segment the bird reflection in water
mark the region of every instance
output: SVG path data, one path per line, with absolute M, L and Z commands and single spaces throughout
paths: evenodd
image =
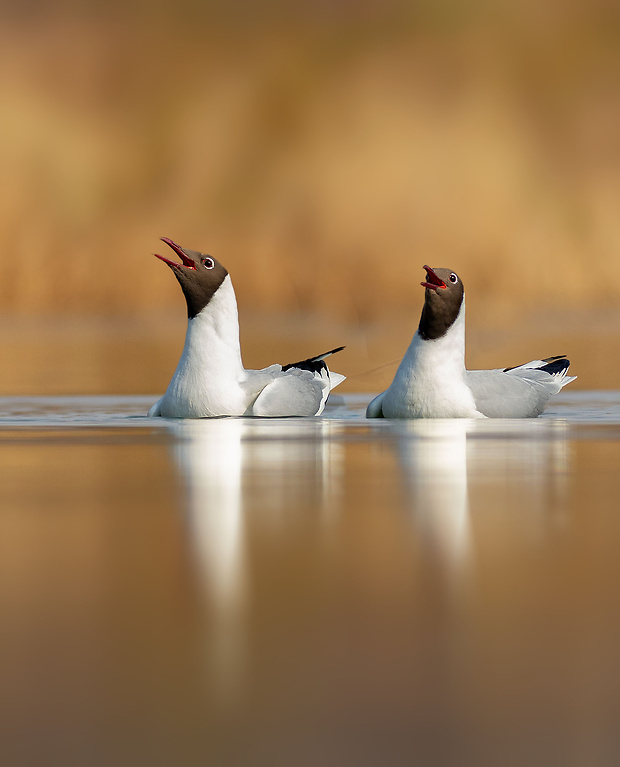
M 548 507 L 549 492 L 560 496 L 565 492 L 568 468 L 567 425 L 557 420 L 526 422 L 502 420 L 428 419 L 407 422 L 404 426 L 396 425 L 398 437 L 397 451 L 407 503 L 414 513 L 415 530 L 428 554 L 437 558 L 455 587 L 463 586 L 474 564 L 475 544 L 472 526 L 477 512 L 490 510 L 500 515 L 507 510 L 510 500 L 506 490 L 517 482 L 529 501 L 523 511 L 522 524 L 531 528 L 533 535 L 543 536 L 550 520 L 543 510 Z
M 330 481 L 338 465 L 339 447 L 327 438 L 330 422 L 321 420 L 222 418 L 179 421 L 174 427 L 178 441 L 174 449 L 174 458 L 185 485 L 186 509 L 189 544 L 200 586 L 209 605 L 207 612 L 213 622 L 209 629 L 209 673 L 220 688 L 221 695 L 233 699 L 242 682 L 246 662 L 244 642 L 246 613 L 251 596 L 251 580 L 247 574 L 251 555 L 248 528 L 266 527 L 274 537 L 283 536 L 291 518 L 303 508 L 320 511 L 322 525 L 329 522 Z
M 175 429 L 179 440 L 174 449 L 174 458 L 185 485 L 186 515 L 190 553 L 197 575 L 197 580 L 207 600 L 212 603 L 217 619 L 210 643 L 212 667 L 208 669 L 210 677 L 218 684 L 223 695 L 231 695 L 237 686 L 243 656 L 241 623 L 246 586 L 241 486 L 243 422 L 239 419 L 181 420 Z
M 467 485 L 467 435 L 468 421 L 464 419 L 436 420 L 436 419 L 410 421 L 398 441 L 398 452 L 403 482 L 410 506 L 415 511 L 416 531 L 422 539 L 425 549 L 434 554 L 456 575 L 467 566 L 470 557 L 471 539 Z
M 433 420 L 373 422 L 373 439 L 364 438 L 367 422 L 342 419 L 227 419 L 184 420 L 173 426 L 177 438 L 173 456 L 185 484 L 188 550 L 195 564 L 195 579 L 204 595 L 206 672 L 220 704 L 234 705 L 242 696 L 260 645 L 257 635 L 274 642 L 296 586 L 312 584 L 302 605 L 294 596 L 295 608 L 309 622 L 332 615 L 332 627 L 342 625 L 349 609 L 373 615 L 373 595 L 399 593 L 408 567 L 415 568 L 417 583 L 433 583 L 435 603 L 446 605 L 446 615 L 459 615 L 468 602 L 476 574 L 477 535 L 492 535 L 492 552 L 501 552 L 517 533 L 535 540 L 550 535 L 549 497 L 565 492 L 568 467 L 566 428 L 556 419 L 532 421 Z M 374 559 L 377 537 L 394 545 L 394 569 L 381 559 Z M 322 588 L 312 578 L 336 578 L 329 590 L 335 613 L 324 607 Z M 299 555 L 315 567 L 314 574 L 300 575 Z M 312 659 L 311 643 L 297 648 Z M 334 550 L 339 552 L 337 567 L 331 558 Z M 266 662 L 278 665 L 265 649 Z M 424 580 L 429 562 L 432 578 Z

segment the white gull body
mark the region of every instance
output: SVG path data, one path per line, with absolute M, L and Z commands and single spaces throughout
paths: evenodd
M 369 403 L 366 417 L 405 418 L 516 418 L 536 417 L 543 412 L 551 396 L 575 378 L 565 375 L 570 363 L 563 356 L 530 362 L 510 369 L 477 370 L 467 371 L 465 365 L 465 305 L 464 292 L 461 285 L 461 296 L 452 297 L 452 314 L 446 310 L 434 324 L 440 327 L 428 337 L 425 333 L 424 315 L 389 388 Z M 430 282 L 422 284 L 427 288 L 425 302 L 443 300 L 442 292 L 450 286 L 450 275 L 458 280 L 458 276 L 447 270 L 435 270 L 425 267 Z
M 183 265 L 164 259 L 173 269 L 187 296 L 189 315 L 185 343 L 181 357 L 165 394 L 149 411 L 148 415 L 175 418 L 196 418 L 230 416 L 315 416 L 322 412 L 331 389 L 343 381 L 345 377 L 330 371 L 322 360 L 332 352 L 289 366 L 276 364 L 261 370 L 248 370 L 243 367 L 240 347 L 237 303 L 231 279 L 222 266 L 221 282 L 214 288 L 201 309 L 193 314 L 202 301 L 202 292 L 198 291 L 198 298 L 188 296 L 183 280 L 195 280 L 204 276 L 188 263 L 191 258 L 199 266 L 201 257 L 211 263 L 216 260 L 182 248 L 165 239 L 183 259 Z

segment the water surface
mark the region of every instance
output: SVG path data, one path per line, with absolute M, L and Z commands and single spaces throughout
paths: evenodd
M 620 610 L 617 585 L 620 579 L 620 391 L 575 392 L 560 394 L 542 418 L 522 421 L 368 421 L 362 416 L 370 395 L 336 396 L 322 419 L 226 419 L 176 421 L 143 416 L 156 397 L 0 397 L 0 658 L 4 764 L 215 764 L 219 765 L 616 764 L 620 743 L 615 713 L 620 702 Z

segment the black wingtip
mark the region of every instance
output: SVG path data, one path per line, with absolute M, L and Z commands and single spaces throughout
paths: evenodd
M 560 373 L 568 369 L 570 365 L 570 360 L 566 359 L 566 355 L 558 355 L 542 359 L 542 362 L 547 363 L 537 369 L 546 372 L 552 375 L 558 373 Z M 518 365 L 503 369 L 503 372 L 508 372 L 524 365 Z
M 343 350 L 346 346 L 341 346 L 311 358 L 294 363 L 291 363 L 283 366 L 281 370 L 285 371 L 294 368 L 309 370 L 313 372 L 319 372 L 327 367 L 323 360 L 328 357 Z
M 316 358 L 317 359 L 323 359 L 334 354 L 339 352 L 345 349 L 347 347 L 343 346 L 340 346 L 325 353 Z
M 570 365 L 570 361 L 564 356 L 561 357 L 551 358 L 551 360 L 545 365 L 539 369 L 552 375 L 564 372 L 568 369 Z M 548 360 L 543 360 L 546 362 Z

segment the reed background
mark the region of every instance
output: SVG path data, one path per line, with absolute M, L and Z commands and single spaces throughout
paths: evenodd
M 620 5 L 602 0 L 567 2 L 400 1 L 218 2 L 127 2 L 3 3 L 0 31 L 0 163 L 3 183 L 0 192 L 0 345 L 3 393 L 159 392 L 165 387 L 179 355 L 185 326 L 184 302 L 174 278 L 151 254 L 164 248 L 160 235 L 217 256 L 230 270 L 240 302 L 245 364 L 251 367 L 292 360 L 344 343 L 348 345 L 333 366 L 350 377 L 343 388 L 374 391 L 388 383 L 419 319 L 423 263 L 458 270 L 468 288 L 468 365 L 507 365 L 557 353 L 569 353 L 580 386 L 620 388 L 620 54 Z

